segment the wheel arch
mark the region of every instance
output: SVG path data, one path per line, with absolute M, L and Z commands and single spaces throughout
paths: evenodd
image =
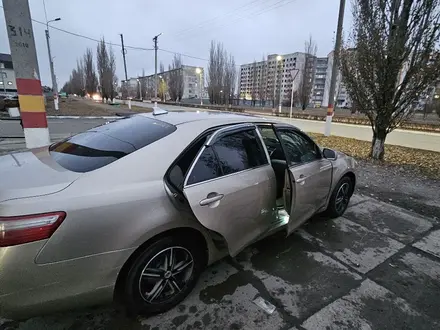
M 133 262 L 151 245 L 162 238 L 170 236 L 184 235 L 190 240 L 195 240 L 200 243 L 203 247 L 204 252 L 204 262 L 205 266 L 209 264 L 210 260 L 210 244 L 204 234 L 200 231 L 192 227 L 176 227 L 161 232 L 148 239 L 137 248 L 129 257 L 124 263 L 118 274 L 115 285 L 114 292 L 114 301 L 121 301 L 121 294 L 124 282 L 128 274 L 128 271 Z
M 350 197 L 351 196 L 352 196 L 354 192 L 356 184 L 356 176 L 354 172 L 352 171 L 348 171 L 342 176 L 340 180 L 345 177 L 349 177 L 353 184 L 352 186 L 351 193 Z

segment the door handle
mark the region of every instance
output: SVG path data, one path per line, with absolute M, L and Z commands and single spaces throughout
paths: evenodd
M 212 194 L 209 194 L 207 198 L 200 201 L 199 205 L 202 206 L 206 206 L 213 203 L 221 200 L 225 196 L 222 194 L 218 194 L 211 196 L 210 195 Z
M 303 184 L 304 184 L 306 179 L 308 178 L 302 174 L 301 174 L 297 180 L 296 179 L 296 183 Z

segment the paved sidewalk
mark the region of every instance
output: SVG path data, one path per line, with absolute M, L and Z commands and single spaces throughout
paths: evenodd
M 25 322 L 10 324 L 17 329 L 146 329 L 152 330 L 169 329 L 210 329 L 279 330 L 308 329 L 312 330 L 349 329 L 440 329 L 440 225 L 437 220 L 424 217 L 390 204 L 362 195 L 354 195 L 351 204 L 344 217 L 332 220 L 315 217 L 287 239 L 280 235 L 271 237 L 248 248 L 234 259 L 228 258 L 208 268 L 202 276 L 196 288 L 182 304 L 164 314 L 149 318 L 130 319 L 110 306 L 31 319 Z M 252 302 L 260 297 L 274 306 L 275 310 L 271 315 Z

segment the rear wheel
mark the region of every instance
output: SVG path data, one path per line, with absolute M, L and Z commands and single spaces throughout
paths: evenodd
M 203 254 L 204 250 L 194 242 L 179 237 L 169 236 L 160 239 L 145 249 L 134 261 L 128 271 L 124 285 L 123 298 L 124 304 L 129 312 L 133 314 L 154 314 L 166 311 L 178 304 L 190 293 L 196 284 L 199 276 L 204 267 L 204 258 Z
M 348 206 L 353 190 L 353 183 L 351 179 L 346 176 L 341 179 L 335 188 L 331 195 L 328 207 L 325 213 L 331 218 L 336 218 L 342 216 L 345 212 Z

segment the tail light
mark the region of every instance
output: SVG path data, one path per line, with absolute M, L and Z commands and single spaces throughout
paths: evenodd
M 50 238 L 51 236 L 60 225 L 66 216 L 65 212 L 53 212 L 50 213 L 30 215 L 9 217 L 0 217 L 0 247 L 4 247 L 17 245 L 36 241 Z

